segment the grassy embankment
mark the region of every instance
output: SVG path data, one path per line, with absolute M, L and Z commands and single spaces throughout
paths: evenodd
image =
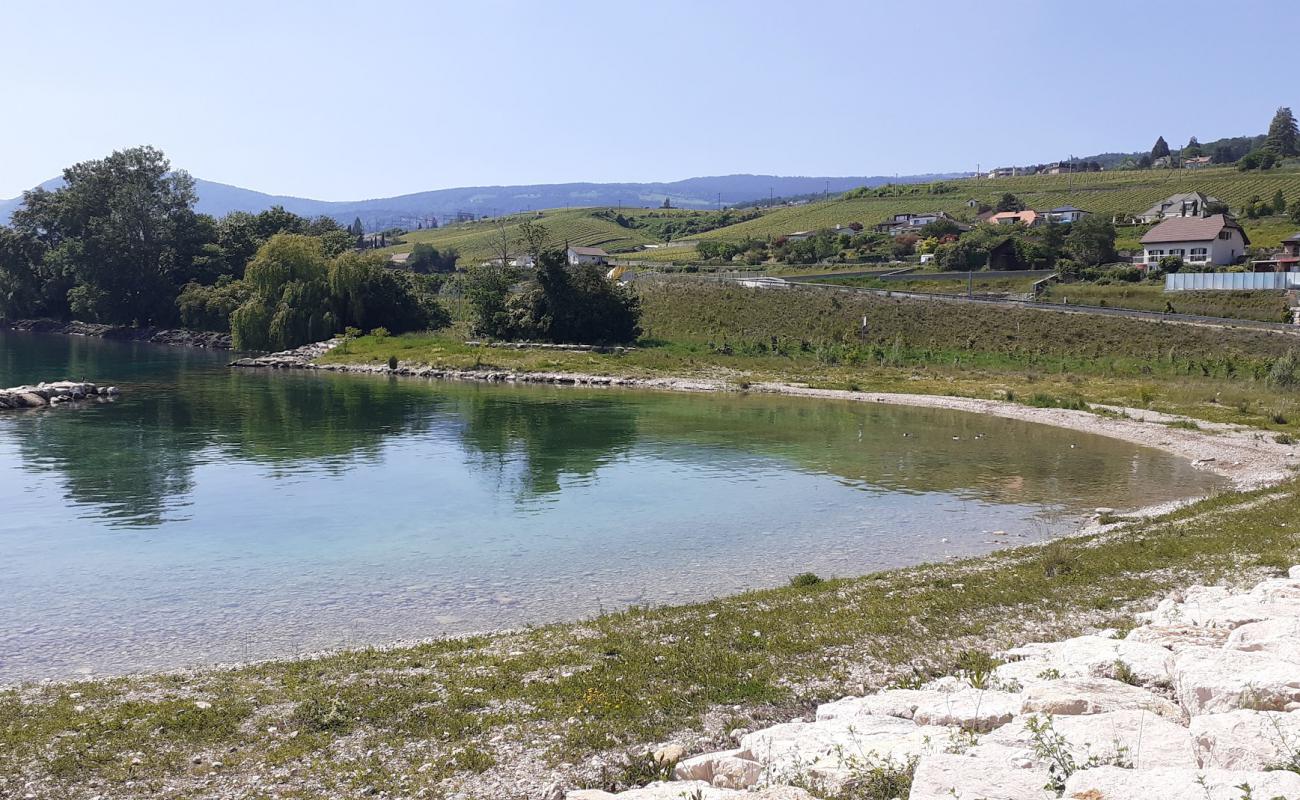
M 355 340 L 326 358 L 330 361 L 384 363 L 390 357 L 442 367 L 557 371 L 641 377 L 703 377 L 725 379 L 738 388 L 762 381 L 800 382 L 819 387 L 986 397 L 1004 396 L 1039 405 L 1094 403 L 1150 408 L 1214 421 L 1240 423 L 1278 431 L 1300 431 L 1300 394 L 1269 382 L 1268 370 L 1280 355 L 1300 345 L 1300 338 L 1291 334 L 1183 325 L 1036 310 L 962 305 L 812 289 L 759 289 L 683 283 L 642 285 L 645 339 L 640 348 L 624 355 L 469 347 L 453 332 Z M 867 331 L 858 330 L 865 315 Z
M 384 651 L 370 650 L 228 670 L 36 687 L 0 693 L 0 795 L 20 796 L 32 780 L 39 796 L 58 797 L 76 791 L 116 796 L 203 797 L 224 781 L 244 787 L 250 797 L 302 797 L 387 792 L 413 797 L 422 787 L 441 797 L 445 780 L 472 781 L 478 774 L 535 776 L 529 791 L 498 796 L 532 798 L 551 769 L 577 783 L 627 783 L 632 771 L 615 766 L 601 779 L 594 763 L 624 761 L 620 753 L 690 728 L 710 735 L 786 717 L 808 703 L 916 676 L 946 673 L 969 650 L 987 651 L 1030 637 L 1070 635 L 1090 625 L 1127 626 L 1132 604 L 1194 580 L 1239 579 L 1300 560 L 1300 498 L 1296 484 L 1270 492 L 1216 497 L 1154 521 L 1131 523 L 1117 536 L 1087 538 L 955 563 L 757 592 L 684 607 L 611 613 L 591 621 Z

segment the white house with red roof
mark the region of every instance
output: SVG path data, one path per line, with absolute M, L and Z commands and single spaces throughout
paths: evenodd
M 1214 214 L 1206 217 L 1182 216 L 1168 218 L 1156 225 L 1140 238 L 1143 249 L 1143 263 L 1149 265 L 1158 263 L 1163 257 L 1176 256 L 1188 264 L 1231 265 L 1244 256 L 1249 240 L 1237 220 L 1224 214 Z

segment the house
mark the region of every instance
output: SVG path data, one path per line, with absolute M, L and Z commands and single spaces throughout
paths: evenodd
M 1001 225 L 1007 225 L 1019 223 L 1029 227 L 1043 223 L 1044 217 L 1037 212 L 1029 209 L 1022 211 L 1007 211 L 994 213 L 987 220 L 990 224 Z
M 1165 155 L 1153 159 L 1152 164 L 1152 168 L 1171 168 L 1174 164 L 1173 157 L 1169 155 Z
M 1231 265 L 1243 256 L 1249 241 L 1244 231 L 1234 218 L 1222 213 L 1205 217 L 1195 216 L 1178 216 L 1165 219 L 1141 237 L 1143 249 L 1142 264 L 1157 264 L 1163 257 L 1174 256 L 1181 257 L 1185 262 L 1196 264 Z
M 1190 192 L 1173 195 L 1157 203 L 1143 213 L 1137 216 L 1137 220 L 1142 223 L 1153 223 L 1171 217 L 1208 217 L 1209 213 L 1206 209 L 1207 205 L 1219 203 L 1217 199 L 1198 192 Z
M 990 177 L 996 178 L 1001 177 L 1012 177 L 1021 174 L 1019 168 L 1015 167 L 1000 167 L 992 170 L 988 173 Z
M 811 238 L 815 233 L 815 231 L 807 230 L 797 231 L 786 235 L 785 239 L 789 242 L 799 242 Z
M 1079 221 L 1083 217 L 1091 213 L 1070 205 L 1066 205 L 1052 209 L 1046 213 L 1047 218 L 1052 222 L 1061 223 L 1071 223 Z
M 572 266 L 589 264 L 606 265 L 609 255 L 602 248 L 594 247 L 570 246 L 567 251 L 568 263 Z
M 400 267 L 404 267 L 411 254 L 409 251 L 404 253 L 394 253 L 389 255 L 389 261 L 391 266 L 396 268 Z
M 1207 167 L 1212 165 L 1212 158 L 1209 156 L 1199 156 L 1190 158 L 1183 159 L 1182 166 L 1185 169 L 1197 169 Z
M 1079 170 L 1076 165 L 1070 162 L 1055 162 L 1044 167 L 1042 172 L 1046 174 L 1053 175 L 1073 173 Z
M 1296 233 L 1282 241 L 1282 252 L 1269 258 L 1253 261 L 1252 265 L 1254 272 L 1289 272 L 1300 271 L 1300 233 Z
M 967 200 L 965 204 L 967 208 L 974 209 L 978 208 L 980 205 L 980 201 L 974 198 L 972 198 Z
M 969 230 L 969 226 L 960 222 L 945 212 L 909 213 L 896 214 L 889 220 L 874 226 L 874 231 L 895 235 L 918 232 L 928 224 L 941 220 L 951 222 L 959 227 L 963 231 Z

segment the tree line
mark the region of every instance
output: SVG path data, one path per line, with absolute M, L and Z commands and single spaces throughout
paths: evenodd
M 324 216 L 309 220 L 277 207 L 258 213 L 234 212 L 219 219 L 195 211 L 194 181 L 186 172 L 173 169 L 162 151 L 140 146 L 64 169 L 64 185 L 53 191 L 37 189 L 26 193 L 9 226 L 0 226 L 0 317 L 11 319 L 45 317 L 137 326 L 183 326 L 208 330 L 230 330 L 238 347 L 253 349 L 290 347 L 329 336 L 351 326 L 366 328 L 381 325 L 395 331 L 440 326 L 448 317 L 435 300 L 436 289 L 416 275 L 385 270 L 386 256 L 355 252 L 356 234 Z

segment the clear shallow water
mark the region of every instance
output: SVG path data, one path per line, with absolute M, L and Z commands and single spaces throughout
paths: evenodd
M 0 386 L 67 377 L 120 386 L 120 401 L 0 416 L 0 682 L 179 667 L 574 618 L 631 604 L 684 602 L 782 582 L 798 571 L 845 575 L 989 550 L 1062 532 L 1095 506 L 1131 507 L 1207 491 L 1219 481 L 1172 456 L 1101 437 L 956 412 L 794 399 L 456 384 L 355 376 L 229 370 L 226 353 L 101 340 L 0 332 Z

